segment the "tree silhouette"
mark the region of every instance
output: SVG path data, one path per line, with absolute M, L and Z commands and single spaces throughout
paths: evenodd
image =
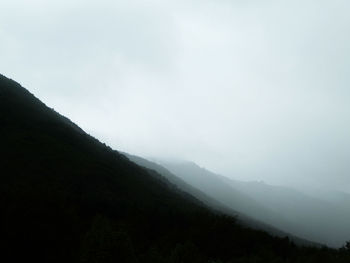
M 86 234 L 85 238 L 82 243 L 80 257 L 80 261 L 86 263 L 95 263 L 104 262 L 108 263 L 117 262 L 128 262 L 133 263 L 137 262 L 133 247 L 130 238 L 126 232 L 122 229 L 115 229 L 112 225 L 111 221 L 106 217 L 97 214 L 93 220 L 90 229 Z

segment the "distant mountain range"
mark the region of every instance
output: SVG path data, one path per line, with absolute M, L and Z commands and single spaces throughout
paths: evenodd
M 186 182 L 195 187 L 231 208 L 235 209 L 239 212 L 290 233 L 303 238 L 331 246 L 336 247 L 342 246 L 346 241 L 350 235 L 350 200 L 349 195 L 342 193 L 323 195 L 323 199 L 315 197 L 287 187 L 277 186 L 273 186 L 260 182 L 244 182 L 230 179 L 226 177 L 218 175 L 190 162 L 173 162 L 159 161 L 159 163 Z
M 236 210 L 185 181 L 181 176 L 177 177 L 172 175 L 164 176 L 165 171 L 156 171 L 136 164 L 123 155 L 90 136 L 68 119 L 51 109 L 14 81 L 0 75 L 0 136 L 1 140 L 0 177 L 0 262 L 104 262 L 187 263 L 278 262 L 350 262 L 350 247 L 339 250 L 313 247 L 298 247 L 287 237 L 283 238 L 270 235 L 264 231 L 250 228 L 241 224 L 232 216 Z M 256 203 L 252 199 L 251 204 L 257 209 Z
M 301 245 L 316 246 L 320 247 L 322 245 L 315 242 L 311 242 L 297 237 L 293 234 L 282 231 L 273 226 L 273 222 L 263 223 L 262 219 L 268 211 L 262 206 L 252 199 L 239 191 L 230 188 L 222 187 L 223 185 L 219 176 L 212 176 L 210 175 L 205 178 L 197 178 L 200 185 L 193 181 L 196 172 L 192 171 L 183 178 L 182 176 L 171 172 L 164 167 L 169 165 L 169 163 L 163 167 L 155 162 L 152 162 L 140 157 L 126 153 L 122 153 L 132 161 L 139 165 L 147 168 L 158 173 L 182 190 L 197 198 L 210 208 L 232 216 L 236 217 L 241 224 L 256 229 L 266 231 L 273 235 L 284 237 L 288 236 L 290 238 L 296 243 Z M 284 220 L 271 211 L 267 218 L 266 222 L 271 219 L 273 214 L 275 216 L 274 220 Z M 190 165 L 201 170 L 202 169 L 193 163 L 186 162 L 184 167 Z M 220 196 L 216 195 L 217 191 L 221 192 Z M 208 187 L 215 190 L 211 191 L 208 191 Z M 225 194 L 225 198 L 220 198 Z M 204 185 L 207 187 L 202 187 Z M 255 208 L 258 210 L 253 210 Z

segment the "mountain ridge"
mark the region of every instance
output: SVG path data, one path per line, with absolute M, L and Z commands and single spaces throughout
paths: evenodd
M 5 262 L 33 261 L 38 262 L 169 262 L 173 263 L 188 262 L 204 263 L 209 262 L 267 262 L 271 261 L 288 262 L 317 262 L 318 258 L 327 259 L 331 263 L 348 258 L 346 252 L 329 249 L 307 248 L 298 248 L 290 240 L 273 237 L 264 232 L 242 227 L 233 218 L 210 211 L 181 191 L 175 191 L 173 186 L 156 174 L 150 176 L 149 171 L 129 161 L 126 157 L 87 134 L 70 121 L 53 111 L 14 81 L 0 75 L 0 138 L 2 139 L 0 165 L 2 169 L 0 189 L 0 205 L 2 212 L 0 219 L 0 261 Z
M 212 197 L 225 202 L 230 207 L 235 207 L 236 210 L 253 218 L 258 218 L 265 223 L 276 227 L 284 231 L 314 242 L 326 244 L 333 247 L 339 247 L 343 245 L 350 235 L 350 229 L 347 223 L 350 219 L 350 214 L 347 208 L 349 204 L 345 202 L 346 194 L 343 202 L 333 203 L 313 197 L 304 193 L 287 187 L 273 186 L 258 182 L 244 182 L 232 179 L 212 172 L 191 162 L 183 161 L 170 162 L 164 161 L 158 161 L 176 175 L 207 193 L 210 192 Z M 261 206 L 259 210 L 255 209 L 251 210 L 243 204 L 250 204 L 257 206 Z M 270 216 L 260 216 L 262 208 Z M 239 194 L 241 199 L 239 201 L 232 193 L 235 192 Z M 219 188 L 213 191 L 209 186 L 215 185 Z M 235 199 L 236 202 L 230 206 L 230 202 Z M 219 196 L 217 192 L 227 193 Z M 238 200 L 240 206 L 236 206 Z
M 250 227 L 254 229 L 266 231 L 272 235 L 280 237 L 287 237 L 294 241 L 297 245 L 314 246 L 321 247 L 322 245 L 318 243 L 305 240 L 301 238 L 295 236 L 290 233 L 284 232 L 270 225 L 260 222 L 256 217 L 255 219 L 248 216 L 235 210 L 224 204 L 216 199 L 209 196 L 204 192 L 187 183 L 179 177 L 172 173 L 168 170 L 159 164 L 150 161 L 144 158 L 123 152 L 123 154 L 132 161 L 139 165 L 156 171 L 162 175 L 166 178 L 172 183 L 176 185 L 181 189 L 191 194 L 195 197 L 200 200 L 210 208 L 221 212 L 228 215 L 235 216 L 240 224 Z M 192 162 L 186 162 L 193 166 L 200 167 L 196 164 Z M 200 169 L 206 170 L 204 167 Z

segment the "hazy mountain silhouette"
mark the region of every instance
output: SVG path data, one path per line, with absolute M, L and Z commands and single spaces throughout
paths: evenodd
M 228 190 L 231 193 L 225 193 L 235 200 L 229 202 L 233 207 L 223 204 L 224 203 L 228 203 L 224 200 L 222 202 L 215 198 L 210 196 L 206 193 L 184 181 L 192 182 L 194 185 L 198 185 L 191 180 L 194 173 L 190 173 L 184 180 L 179 177 L 160 165 L 138 156 L 133 155 L 126 153 L 122 153 L 132 161 L 141 166 L 156 172 L 163 176 L 170 182 L 177 186 L 180 189 L 190 194 L 202 202 L 210 208 L 229 215 L 235 216 L 240 224 L 256 229 L 266 231 L 271 234 L 276 236 L 285 237 L 287 236 L 297 244 L 312 246 L 321 246 L 320 244 L 308 241 L 297 237 L 289 233 L 284 232 L 272 226 L 257 220 L 265 217 L 264 215 L 258 214 L 263 209 L 262 205 L 254 214 L 258 216 L 254 219 L 241 212 L 234 210 L 237 206 L 239 210 L 244 210 L 242 207 L 246 204 L 250 205 L 249 212 L 251 207 L 256 207 L 260 205 L 253 201 L 253 205 L 248 204 L 253 200 L 240 192 L 233 189 Z M 211 178 L 210 183 L 216 184 L 218 188 L 221 186 L 219 178 Z M 284 220 L 276 216 L 275 220 Z M 199 180 L 203 185 L 206 180 Z M 239 205 L 235 206 L 235 202 L 240 202 Z M 198 166 L 192 163 L 189 164 L 198 167 Z M 207 192 L 215 196 L 211 191 Z M 204 189 L 205 191 L 205 187 L 198 186 Z
M 263 205 L 276 212 L 284 215 L 288 217 L 290 221 L 295 223 L 301 227 L 293 230 L 296 235 L 302 234 L 306 238 L 320 242 L 336 247 L 343 245 L 350 235 L 350 200 L 346 198 L 346 193 L 342 198 L 340 193 L 337 199 L 329 200 L 317 198 L 291 188 L 279 186 L 273 186 L 260 182 L 244 182 L 228 179 L 225 181 L 234 188 L 239 189 L 253 198 L 260 201 Z
M 188 183 L 215 198 L 230 207 L 242 213 L 276 227 L 282 230 L 315 242 L 326 244 L 330 246 L 339 247 L 344 244 L 350 235 L 350 213 L 349 204 L 344 193 L 342 201 L 332 202 L 318 199 L 287 187 L 273 186 L 260 182 L 243 182 L 215 174 L 190 162 L 171 162 L 161 161 L 161 164 Z
M 47 107 L 17 83 L 0 75 L 0 124 L 1 152 L 0 165 L 1 169 L 0 200 L 1 213 L 0 222 L 0 262 L 153 262 L 315 262 L 347 262 L 350 249 L 345 248 L 340 251 L 330 249 L 298 248 L 287 239 L 273 237 L 264 232 L 242 227 L 232 218 L 207 209 L 199 200 L 184 192 L 156 172 L 151 172 L 133 163 L 123 156 L 87 134 L 66 118 Z
M 209 197 L 208 195 L 187 183 L 185 181 L 173 174 L 168 170 L 160 165 L 137 156 L 126 153 L 121 153 L 124 155 L 130 160 L 135 163 L 143 167 L 148 169 L 151 174 L 161 175 L 172 184 L 187 193 L 189 193 L 194 197 L 203 202 L 203 204 L 209 207 L 233 216 L 237 216 L 238 212 L 233 210 L 232 208 L 227 207 L 218 201 L 213 198 Z

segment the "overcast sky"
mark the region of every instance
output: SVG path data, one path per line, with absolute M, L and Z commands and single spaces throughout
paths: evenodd
M 350 189 L 349 163 L 350 157 L 350 1 L 346 0 L 220 0 L 137 1 L 133 0 L 112 1 L 102 0 L 94 1 L 0 0 L 0 72 L 19 82 L 47 104 L 70 118 L 87 131 L 116 149 L 144 156 L 173 158 L 191 160 L 215 172 L 243 180 L 261 180 L 274 184 L 325 186 L 345 190 Z

